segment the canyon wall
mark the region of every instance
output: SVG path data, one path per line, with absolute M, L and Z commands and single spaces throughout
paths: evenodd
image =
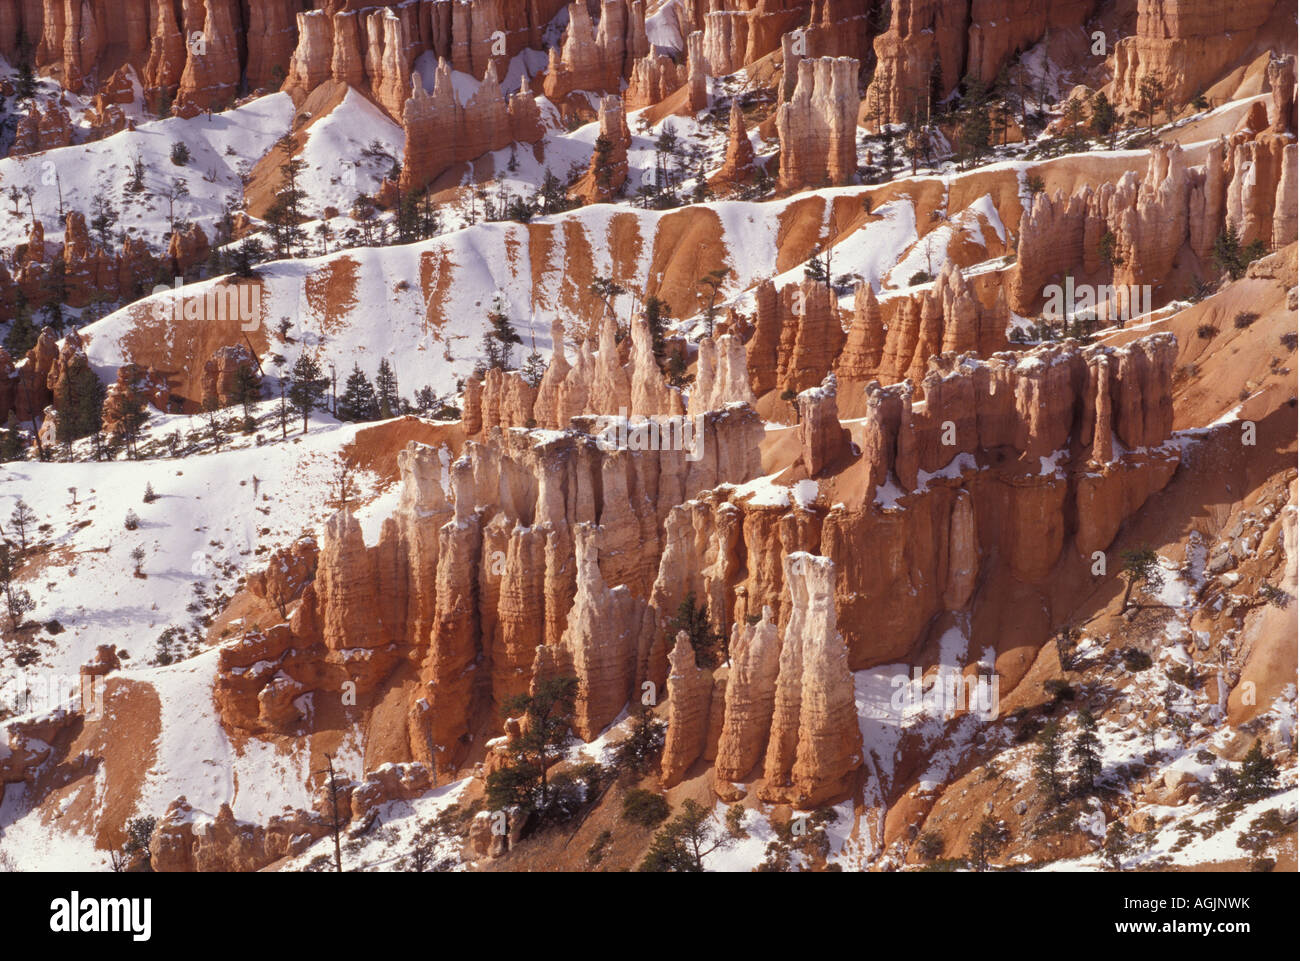
M 521 89 L 505 98 L 498 81 L 495 64 L 489 62 L 484 78 L 468 101 L 462 105 L 453 83 L 450 64 L 445 59 L 438 62 L 433 91 L 427 94 L 416 75 L 410 81 L 411 96 L 405 100 L 401 115 L 406 145 L 400 183 L 403 192 L 420 190 L 451 169 L 489 152 L 505 148 L 513 143 L 533 143 L 539 141 L 544 134 L 539 108 L 526 80 L 521 81 Z
M 1010 308 L 1023 315 L 1035 314 L 1047 284 L 1072 272 L 1082 281 L 1097 279 L 1114 287 L 1113 297 L 1121 307 L 1128 307 L 1129 285 L 1150 285 L 1169 296 L 1181 295 L 1181 290 L 1163 291 L 1164 283 L 1189 253 L 1203 277 L 1217 277 L 1221 269 L 1213 261 L 1214 242 L 1227 224 L 1235 228 L 1243 245 L 1259 239 L 1267 247 L 1279 247 L 1295 240 L 1294 197 L 1288 182 L 1294 183 L 1294 146 L 1291 135 L 1244 130 L 1210 144 L 1205 164 L 1189 168 L 1182 148 L 1175 143 L 1152 146 L 1145 176 L 1129 170 L 1117 182 L 1080 186 L 1071 195 L 1038 193 L 1020 223 L 1017 263 L 1007 285 Z
M 1162 97 L 1179 106 L 1188 103 L 1221 78 L 1226 69 L 1246 53 L 1257 40 L 1267 39 L 1261 30 L 1282 6 L 1275 0 L 1244 0 L 1230 5 L 1213 0 L 1137 0 L 1137 26 L 1134 35 L 1123 38 L 1114 46 L 1112 100 L 1125 109 L 1139 109 L 1143 83 L 1152 81 Z
M 253 593 L 276 599 L 285 621 L 222 648 L 215 698 L 227 728 L 253 733 L 301 733 L 312 698 L 334 697 L 349 679 L 362 699 L 378 697 L 403 662 L 416 666 L 407 693 L 407 757 L 451 772 L 466 758 L 481 723 L 537 679 L 566 673 L 580 679 L 574 730 L 587 741 L 598 735 L 647 681 L 664 697 L 670 725 L 663 774 L 673 782 L 701 758 L 719 762 L 718 792 L 726 797 L 763 758 L 761 797 L 808 805 L 843 795 L 861 760 L 850 671 L 907 656 L 942 612 L 970 610 L 985 579 L 1011 579 L 1033 591 L 1064 564 L 1083 564 L 1108 547 L 1123 520 L 1169 480 L 1180 458 L 1171 444 L 1174 339 L 1157 334 L 1121 347 L 1059 345 L 986 359 L 950 352 L 932 358 L 921 383 L 926 401 L 913 404 L 913 383 L 866 385 L 867 411 L 851 449 L 835 414 L 835 378 L 802 396 L 801 458 L 809 474 L 834 463 L 838 482 L 860 477 L 835 503 L 755 495 L 762 424 L 744 402 L 702 413 L 702 446 L 695 452 L 613 439 L 608 417 L 574 414 L 566 431 L 535 432 L 485 424 L 449 467 L 436 450 L 412 444 L 400 456 L 402 500 L 370 546 L 346 509 L 327 523 L 320 544 L 294 545 L 302 557 L 271 561 L 294 582 L 250 581 Z M 671 625 L 688 596 L 703 607 L 711 630 L 732 639 L 727 682 L 695 666 L 695 652 Z M 702 392 L 718 402 L 748 391 L 742 347 L 730 332 L 701 348 Z M 558 356 L 531 401 L 558 397 L 570 374 L 584 368 L 592 379 L 606 344 L 574 365 Z
M 873 40 L 877 66 L 864 99 L 874 123 L 908 123 L 927 114 L 931 97 L 945 98 L 968 73 L 987 83 L 992 83 L 1016 53 L 1030 48 L 1050 31 L 1081 27 L 1094 13 L 1097 0 L 1071 0 L 1048 4 L 1032 0 L 898 0 L 890 5 L 888 27 Z
M 734 407 L 702 415 L 697 448 L 649 450 L 632 441 L 621 447 L 597 435 L 573 431 L 536 438 L 524 432 L 491 430 L 450 466 L 451 502 L 443 491 L 438 452 L 414 444 L 400 455 L 403 498 L 373 547 L 365 544 L 358 521 L 343 510 L 326 524 L 315 563 L 292 566 L 316 571 L 309 584 L 279 591 L 285 621 L 223 648 L 214 697 L 229 728 L 255 733 L 296 731 L 305 717 L 303 696 L 334 697 L 350 679 L 362 698 L 372 695 L 403 660 L 418 665 L 419 682 L 411 692 L 408 722 L 410 756 L 451 771 L 464 756 L 475 706 L 501 705 L 540 675 L 577 672 L 584 682 L 577 729 L 588 738 L 611 720 L 640 681 L 654 672 L 662 688 L 667 656 L 652 634 L 655 613 L 650 597 L 660 554 L 663 525 L 672 506 L 725 481 L 743 483 L 757 475 L 761 423 L 749 408 Z M 261 581 L 251 589 L 270 592 Z

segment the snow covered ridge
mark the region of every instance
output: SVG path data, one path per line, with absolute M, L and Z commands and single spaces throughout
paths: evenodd
M 695 267 L 673 241 L 684 217 L 720 248 L 722 261 L 731 267 L 726 290 L 742 292 L 763 277 L 780 255 L 776 241 L 781 223 L 791 215 L 790 207 L 817 198 L 829 206 L 838 192 L 821 190 L 786 203 L 717 202 L 666 213 L 600 205 L 527 224 L 482 224 L 418 244 L 380 249 L 359 248 L 324 257 L 275 262 L 259 268 L 257 308 L 266 334 L 283 316 L 292 319 L 301 347 L 339 361 L 388 358 L 402 383 L 431 384 L 439 393 L 448 391 L 475 366 L 487 308 L 498 297 L 526 344 L 549 351 L 552 320 L 596 315 L 601 303 L 572 279 L 576 271 L 614 278 L 631 292 L 618 297 L 614 308 L 621 312 L 639 293 L 684 276 Z M 190 359 L 167 351 L 182 350 L 184 325 L 170 325 L 161 333 L 178 344 L 150 343 L 147 358 L 132 351 L 133 335 L 146 317 L 186 315 L 186 305 L 199 303 L 222 282 L 209 280 L 175 291 L 157 293 L 84 328 L 92 363 L 102 368 L 157 357 L 156 365 L 182 369 Z M 866 225 L 858 233 L 866 243 L 879 232 L 880 250 L 907 245 L 909 237 L 892 230 L 889 219 Z M 242 342 L 242 325 L 225 324 L 231 344 Z M 264 362 L 273 374 L 279 369 L 274 359 Z
M 173 221 L 195 223 L 213 237 L 218 223 L 240 199 L 243 188 L 241 174 L 290 129 L 295 109 L 287 94 L 276 94 L 256 99 L 225 112 L 188 119 L 172 118 L 141 123 L 133 130 L 122 131 L 100 141 L 58 148 L 29 156 L 0 159 L 0 180 L 8 190 L 31 191 L 31 207 L 35 219 L 45 224 L 47 241 L 61 242 L 63 225 L 59 211 L 78 210 L 89 214 L 97 197 L 105 197 L 119 206 L 119 228 L 163 250 Z M 0 247 L 12 247 L 25 242 L 30 225 L 21 218 L 0 217 Z M 162 191 L 177 178 L 185 181 L 186 192 L 170 212 Z M 146 191 L 139 195 L 123 190 L 137 164 L 143 166 Z M 171 161 L 172 144 L 183 141 L 191 157 L 184 167 Z

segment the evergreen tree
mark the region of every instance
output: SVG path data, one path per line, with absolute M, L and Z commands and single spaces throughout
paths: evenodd
M 1102 858 L 1111 870 L 1118 871 L 1122 869 L 1123 859 L 1129 850 L 1130 843 L 1126 829 L 1121 821 L 1115 820 L 1109 824 L 1102 849 Z
M 260 240 L 253 238 L 245 241 L 234 249 L 231 259 L 233 272 L 237 277 L 250 278 L 257 276 L 255 268 L 265 255 L 264 247 Z
M 16 362 L 36 344 L 40 333 L 32 323 L 30 309 L 21 290 L 16 293 L 15 315 L 4 341 L 4 346 Z
M 381 358 L 375 382 L 375 397 L 378 408 L 378 415 L 380 419 L 388 419 L 396 416 L 402 412 L 404 406 L 399 393 L 398 383 L 391 365 L 386 358 Z
M 102 384 L 87 364 L 75 363 L 69 366 L 65 376 L 60 379 L 54 391 L 54 402 L 57 413 L 56 428 L 56 439 L 67 447 L 77 440 L 94 433 L 100 429 L 104 391 Z
M 571 208 L 573 204 L 568 195 L 568 191 L 563 182 L 547 167 L 544 172 L 544 176 L 535 199 L 535 204 L 542 215 L 554 214 Z
M 1163 100 L 1161 88 L 1158 82 L 1151 76 L 1142 81 L 1139 88 L 1139 102 L 1138 113 L 1148 118 L 1148 131 L 1153 128 L 1155 114 Z
M 379 419 L 379 406 L 372 383 L 362 369 L 356 363 L 346 380 L 344 393 L 338 398 L 336 416 L 342 421 L 371 421 Z
M 287 396 L 289 403 L 302 419 L 302 432 L 307 433 L 310 413 L 319 406 L 328 387 L 328 380 L 322 376 L 321 368 L 317 360 L 308 353 L 302 353 L 292 368 Z
M 129 389 L 118 394 L 116 402 L 118 406 L 120 425 L 128 456 L 135 457 L 138 451 L 137 444 L 149 416 L 146 404 L 141 392 L 138 388 L 139 383 L 137 379 L 129 385 Z
M 1158 563 L 1158 556 L 1151 548 L 1143 547 L 1122 551 L 1122 573 L 1125 578 L 1126 584 L 1122 600 L 1121 613 L 1128 610 L 1133 589 L 1140 584 L 1144 593 L 1150 594 L 1160 590 L 1163 586 L 1163 575 Z
M 813 248 L 809 261 L 805 264 L 804 271 L 805 278 L 818 282 L 829 288 L 831 284 L 830 255 L 829 249 L 824 252 L 820 245 Z
M 712 852 L 730 846 L 735 840 L 725 831 L 713 824 L 710 810 L 692 799 L 687 799 L 680 808 L 680 813 L 657 833 L 647 854 L 637 870 L 644 872 L 704 872 L 703 859 Z
M 554 677 L 538 683 L 532 694 L 522 694 L 511 699 L 503 707 L 504 717 L 522 717 L 519 733 L 511 736 L 507 747 L 513 763 L 490 773 L 486 783 L 486 801 L 490 808 L 502 810 L 517 806 L 527 813 L 546 812 L 550 799 L 547 769 L 559 755 L 568 740 L 570 724 L 578 691 L 578 680 L 574 677 Z
M 1266 253 L 1265 245 L 1258 239 L 1243 248 L 1240 243 L 1236 229 L 1232 224 L 1228 224 L 1222 233 L 1215 238 L 1213 249 L 1213 260 L 1220 269 L 1226 271 L 1232 280 L 1237 280 L 1244 276 L 1248 265 Z
M 1219 776 L 1220 783 L 1227 788 L 1233 799 L 1239 801 L 1253 801 L 1271 794 L 1275 790 L 1278 773 L 1275 762 L 1264 754 L 1260 741 L 1256 740 L 1243 759 L 1241 769 L 1235 772 L 1226 769 Z
M 0 463 L 21 459 L 23 452 L 23 441 L 16 415 L 11 411 L 9 415 L 9 419 L 4 428 L 0 428 Z
M 26 615 L 35 609 L 35 603 L 29 591 L 17 587 L 11 580 L 4 588 L 4 598 L 6 605 L 6 611 L 10 621 L 10 630 L 16 632 L 22 625 Z
M 265 216 L 266 221 L 270 225 L 272 238 L 278 256 L 288 256 L 305 246 L 306 234 L 301 225 L 307 219 L 303 206 L 307 194 L 299 187 L 298 178 L 306 168 L 306 162 L 292 155 L 297 148 L 297 141 L 290 134 L 277 143 L 287 158 L 280 166 L 281 186 Z
M 988 870 L 990 860 L 1006 843 L 1006 833 L 1002 826 L 987 813 L 969 838 L 969 860 L 972 868 L 978 873 Z
M 1081 793 L 1091 793 L 1095 787 L 1102 770 L 1100 754 L 1100 741 L 1097 735 L 1097 725 L 1095 719 L 1085 707 L 1079 711 L 1077 715 L 1079 730 L 1071 746 L 1070 756 L 1074 763 L 1075 787 Z
M 512 346 L 522 343 L 522 338 L 514 328 L 506 311 L 505 301 L 499 296 L 494 299 L 492 308 L 488 315 L 487 328 L 483 337 L 482 347 L 486 367 L 504 370 L 509 369 L 510 365 Z
M 723 285 L 730 271 L 725 266 L 713 270 L 697 281 L 697 285 L 704 287 L 708 291 L 709 299 L 704 311 L 706 329 L 709 336 L 713 334 L 716 311 L 716 305 Z
M 30 99 L 35 96 L 37 82 L 32 62 L 29 58 L 23 58 L 18 66 L 17 76 L 15 84 L 15 98 L 20 101 Z
M 253 426 L 252 410 L 255 403 L 261 398 L 261 386 L 259 378 L 250 365 L 241 363 L 237 366 L 233 389 L 233 402 L 242 408 L 245 431 L 250 431 Z
M 41 314 L 45 325 L 50 327 L 55 333 L 62 333 L 66 323 L 64 305 L 67 299 L 66 261 L 60 256 L 52 262 L 46 276 L 43 286 L 48 293 L 48 298 L 41 308 Z
M 668 322 L 671 318 L 668 303 L 651 294 L 646 300 L 644 306 L 644 316 L 651 335 L 653 352 L 660 364 L 664 362 L 665 348 L 665 334 Z
M 112 231 L 118 220 L 118 215 L 116 209 L 107 195 L 101 193 L 92 198 L 91 205 L 92 216 L 89 222 L 90 229 L 97 235 L 100 245 L 106 247 L 110 244 L 112 237 Z
M 986 86 L 976 76 L 968 75 L 964 81 L 965 93 L 962 98 L 961 109 L 964 115 L 959 132 L 959 153 L 967 165 L 977 162 L 989 151 L 992 132 L 987 106 L 988 95 Z
M 396 218 L 397 238 L 399 243 L 410 243 L 420 238 L 420 224 L 419 199 L 414 193 L 405 193 L 399 203 Z
M 599 195 L 603 199 L 608 199 L 611 191 L 611 179 L 612 167 L 611 160 L 613 145 L 609 139 L 602 134 L 597 137 L 594 144 L 593 166 L 595 173 L 595 180 Z
M 618 746 L 615 763 L 616 768 L 631 775 L 643 774 L 654 765 L 664 745 L 666 724 L 655 716 L 649 705 L 641 704 L 633 714 L 630 733 Z
M 533 343 L 532 350 L 525 359 L 521 374 L 526 383 L 535 388 L 539 386 L 545 374 L 547 367 L 546 361 Z M 563 350 L 563 345 L 558 345 L 555 349 Z
M 601 299 L 604 305 L 606 314 L 615 314 L 614 305 L 618 296 L 626 293 L 626 288 L 617 282 L 610 276 L 596 276 L 589 285 L 588 291 Z
M 1119 119 L 1117 111 L 1104 92 L 1099 90 L 1094 95 L 1092 99 L 1092 115 L 1091 122 L 1093 131 L 1096 135 L 1108 138 L 1108 146 L 1114 150 L 1115 138 L 1115 133 L 1119 125 Z
M 686 632 L 694 651 L 697 666 L 710 670 L 716 668 L 726 656 L 725 636 L 714 630 L 708 619 L 706 604 L 695 605 L 696 597 L 692 590 L 680 603 L 676 615 L 668 622 L 666 640 L 670 648 L 675 644 L 677 633 Z
M 1064 778 L 1061 771 L 1062 749 L 1059 723 L 1053 719 L 1045 725 L 1038 736 L 1039 749 L 1033 760 L 1035 779 L 1041 794 L 1046 802 L 1053 805 L 1059 803 L 1064 794 Z
M 33 531 L 39 518 L 33 509 L 27 504 L 23 498 L 19 497 L 10 516 L 10 524 L 13 530 L 18 534 L 20 555 L 25 553 L 28 545 L 27 538 L 29 533 Z

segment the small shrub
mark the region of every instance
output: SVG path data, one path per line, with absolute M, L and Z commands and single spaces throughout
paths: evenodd
M 935 862 L 943 852 L 944 844 L 942 836 L 936 832 L 926 832 L 919 837 L 916 843 L 916 851 L 918 855 L 924 862 L 929 863 Z
M 1237 329 L 1244 329 L 1248 328 L 1259 318 L 1259 314 L 1255 312 L 1244 311 L 1238 313 L 1234 320 L 1234 327 Z
M 1196 332 L 1199 338 L 1208 340 L 1217 335 L 1217 329 L 1214 325 L 1207 323 L 1203 323 L 1197 327 Z
M 918 271 L 909 277 L 908 282 L 909 287 L 927 283 L 933 280 L 933 277 L 925 271 Z
M 124 519 L 124 528 L 129 531 L 134 531 L 138 529 L 140 525 L 140 520 L 133 510 L 128 510 Z
M 1129 647 L 1124 650 L 1122 654 L 1125 666 L 1131 673 L 1137 673 L 1151 668 L 1152 662 L 1150 654 L 1135 648 Z
M 1296 332 L 1292 331 L 1283 334 L 1280 338 L 1281 343 L 1288 351 L 1296 351 L 1298 340 L 1300 340 Z
M 1272 584 L 1264 583 L 1261 587 L 1259 592 L 1266 602 L 1281 609 L 1286 609 L 1289 605 L 1291 599 L 1288 593 Z
M 176 141 L 171 144 L 170 156 L 171 162 L 177 166 L 183 166 L 187 165 L 191 158 L 191 152 L 186 143 L 182 141 Z
M 56 619 L 53 619 L 46 623 L 45 628 L 48 633 L 52 635 L 56 635 L 62 633 L 65 629 L 61 622 Z
M 1060 679 L 1049 679 L 1043 683 L 1044 692 L 1051 697 L 1051 705 L 1055 705 L 1073 699 L 1074 691 L 1067 681 Z
M 601 861 L 606 853 L 605 849 L 612 839 L 612 832 L 608 830 L 604 830 L 597 837 L 587 852 L 587 859 L 589 864 L 593 867 L 597 866 Z
M 729 834 L 736 838 L 746 838 L 748 834 L 743 825 L 745 813 L 745 808 L 740 804 L 733 804 L 728 810 L 726 816 L 726 825 Z
M 623 805 L 622 818 L 644 827 L 653 827 L 664 821 L 668 816 L 671 810 L 666 798 L 649 790 L 638 788 L 628 792 L 624 799 Z
M 147 483 L 142 499 L 145 504 L 152 503 L 157 500 L 158 496 L 152 487 L 151 483 Z

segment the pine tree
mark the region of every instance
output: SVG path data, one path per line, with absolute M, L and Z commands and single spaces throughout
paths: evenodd
M 1121 821 L 1115 819 L 1108 827 L 1102 850 L 1102 858 L 1111 870 L 1118 871 L 1122 869 L 1123 860 L 1130 848 L 1130 843 L 1127 831 Z
M 538 683 L 531 694 L 522 694 L 508 701 L 501 710 L 506 717 L 523 717 L 519 733 L 511 736 L 507 746 L 513 762 L 491 773 L 486 781 L 486 799 L 490 808 L 502 810 L 517 806 L 527 812 L 546 811 L 550 799 L 547 769 L 559 755 L 567 739 L 579 681 L 574 677 L 554 677 Z
M 633 774 L 642 774 L 654 764 L 664 745 L 666 724 L 655 716 L 649 705 L 641 704 L 632 715 L 632 721 L 629 734 L 618 746 L 614 765 L 621 772 L 629 772 Z
M 399 392 L 398 384 L 394 371 L 386 358 L 381 358 L 375 382 L 375 397 L 378 407 L 378 415 L 380 419 L 388 419 L 396 416 L 402 412 L 403 405 Z
M 303 353 L 293 366 L 288 391 L 288 402 L 302 418 L 303 433 L 307 432 L 311 412 L 319 406 L 328 386 L 328 380 L 324 378 L 318 361 L 309 354 Z
M 1141 82 L 1139 89 L 1139 101 L 1138 114 L 1148 117 L 1148 131 L 1153 128 L 1155 114 L 1163 101 L 1162 91 L 1159 84 L 1154 78 L 1148 77 Z
M 1236 774 L 1232 793 L 1235 799 L 1247 801 L 1255 800 L 1266 796 L 1276 790 L 1277 768 L 1275 762 L 1264 754 L 1259 740 L 1256 740 L 1243 759 L 1242 766 Z
M 11 630 L 16 631 L 22 626 L 25 615 L 35 609 L 35 603 L 31 595 L 27 590 L 17 587 L 10 581 L 4 588 L 4 598 L 9 619 Z
M 969 858 L 972 868 L 979 873 L 988 870 L 990 860 L 1006 843 L 1006 833 L 1002 826 L 990 816 L 986 814 L 969 838 Z
M 612 167 L 611 160 L 613 145 L 609 139 L 602 134 L 597 137 L 594 144 L 593 166 L 595 173 L 595 181 L 600 199 L 608 199 L 611 191 L 611 183 Z
M 1266 251 L 1264 244 L 1258 239 L 1242 248 L 1235 226 L 1230 223 L 1215 239 L 1213 249 L 1213 260 L 1220 269 L 1227 271 L 1231 279 L 1236 280 L 1243 277 L 1249 264 L 1263 255 Z
M 17 76 L 15 84 L 15 99 L 20 100 L 30 99 L 35 96 L 37 82 L 33 65 L 29 57 L 24 57 L 18 65 Z
M 4 428 L 0 428 L 0 463 L 21 459 L 23 452 L 23 439 L 15 413 L 11 411 L 7 422 Z
M 708 619 L 706 605 L 700 604 L 697 608 L 695 592 L 689 592 L 679 605 L 676 615 L 668 622 L 666 640 L 670 648 L 675 643 L 676 635 L 680 632 L 686 633 L 694 651 L 697 666 L 710 670 L 716 668 L 725 657 L 725 636 L 714 630 Z
M 712 823 L 711 810 L 688 798 L 679 809 L 680 813 L 657 833 L 647 854 L 637 870 L 644 872 L 704 872 L 703 860 L 710 853 L 730 846 L 735 839 Z
M 1048 803 L 1055 804 L 1062 799 L 1064 792 L 1064 780 L 1061 770 L 1062 750 L 1059 723 L 1054 720 L 1047 723 L 1038 736 L 1039 749 L 1034 759 L 1034 774 L 1041 794 Z
M 662 364 L 665 353 L 665 334 L 667 325 L 671 317 L 668 304 L 656 296 L 652 295 L 646 299 L 644 306 L 644 316 L 651 335 L 653 352 L 657 360 Z
M 504 300 L 499 296 L 494 299 L 492 308 L 488 315 L 487 329 L 483 338 L 483 350 L 486 367 L 504 370 L 509 369 L 512 346 L 522 343 L 522 338 L 512 325 L 507 313 Z
M 102 384 L 87 364 L 74 363 L 69 365 L 64 377 L 60 378 L 54 392 L 54 400 L 57 413 L 56 428 L 56 440 L 68 447 L 75 441 L 94 433 L 100 429 L 104 391 Z
M 536 197 L 536 204 L 541 214 L 546 215 L 561 212 L 570 208 L 572 204 L 569 198 L 567 189 L 562 181 L 547 167 Z
M 1150 548 L 1145 547 L 1125 550 L 1121 555 L 1123 563 L 1122 571 L 1126 584 L 1122 600 L 1121 613 L 1128 610 L 1133 589 L 1140 584 L 1144 593 L 1150 594 L 1159 590 L 1163 585 L 1163 575 L 1158 563 L 1158 555 Z
M 708 335 L 712 336 L 714 328 L 717 301 L 722 287 L 730 271 L 725 266 L 713 270 L 697 281 L 697 285 L 705 288 L 709 294 L 709 299 L 704 311 L 704 316 Z
M 112 234 L 112 230 L 118 219 L 118 214 L 107 194 L 98 194 L 91 200 L 91 208 L 92 216 L 89 222 L 89 227 L 97 236 L 101 246 L 108 247 Z
M 245 241 L 234 249 L 232 256 L 232 268 L 235 275 L 242 278 L 251 278 L 257 276 L 255 268 L 257 263 L 265 256 L 265 249 L 260 240 L 253 238 Z
M 17 290 L 14 318 L 4 341 L 4 346 L 16 362 L 36 344 L 40 333 L 32 323 L 30 309 L 21 290 Z
M 402 198 L 398 208 L 396 220 L 398 243 L 410 243 L 420 238 L 420 229 L 419 199 L 414 193 L 406 193 Z
M 1099 136 L 1109 137 L 1108 142 L 1110 149 L 1114 149 L 1115 133 L 1118 127 L 1118 114 L 1114 106 L 1103 91 L 1098 90 L 1094 95 L 1092 102 L 1092 116 L 1091 121 L 1093 132 Z
M 138 380 L 129 385 L 129 389 L 117 395 L 118 420 L 129 457 L 135 457 L 137 452 L 137 443 L 149 416 L 146 404 L 138 388 Z
M 19 535 L 19 548 L 20 554 L 26 552 L 28 544 L 27 539 L 28 535 L 34 528 L 38 520 L 38 516 L 21 496 L 19 497 L 10 516 L 10 522 L 12 529 Z
M 271 233 L 277 252 L 280 256 L 291 255 L 305 244 L 306 234 L 301 225 L 307 218 L 302 206 L 307 194 L 299 187 L 298 178 L 306 168 L 306 162 L 292 155 L 297 148 L 297 141 L 290 134 L 277 143 L 288 157 L 279 169 L 283 183 L 265 217 L 271 228 Z
M 545 374 L 547 367 L 546 361 L 536 347 L 534 342 L 532 349 L 526 358 L 521 373 L 522 377 L 530 386 L 535 388 L 539 386 Z M 562 345 L 558 345 L 556 349 L 563 349 Z
M 346 381 L 344 393 L 338 398 L 336 416 L 343 421 L 371 421 L 379 419 L 379 408 L 373 385 L 359 365 L 355 364 Z
M 1097 735 L 1097 725 L 1095 719 L 1085 707 L 1079 711 L 1077 715 L 1079 730 L 1071 746 L 1070 755 L 1074 762 L 1075 788 L 1081 793 L 1091 793 L 1102 771 L 1100 752 L 1100 741 Z
M 241 363 L 237 366 L 233 389 L 233 402 L 242 407 L 245 432 L 251 431 L 254 425 L 252 411 L 254 404 L 261 398 L 261 380 L 250 365 Z

